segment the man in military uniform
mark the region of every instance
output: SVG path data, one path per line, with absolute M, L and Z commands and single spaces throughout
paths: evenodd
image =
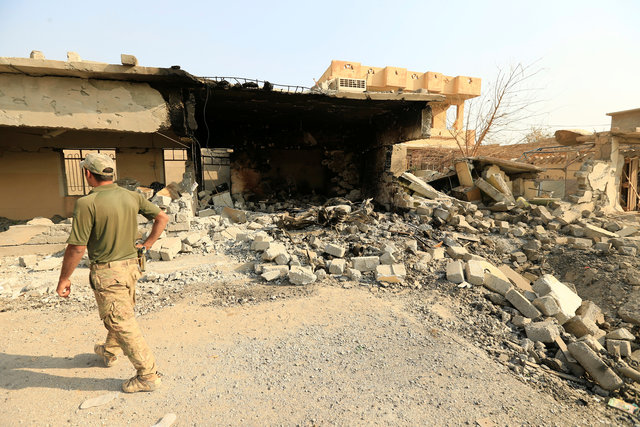
M 65 252 L 57 289 L 59 297 L 67 298 L 71 291 L 70 277 L 87 249 L 90 262 L 90 283 L 95 295 L 100 317 L 108 331 L 105 343 L 95 345 L 94 350 L 108 367 L 116 362 L 119 349 L 123 351 L 137 370 L 137 375 L 123 383 L 122 389 L 126 392 L 152 391 L 158 388 L 161 382 L 152 352 L 144 339 L 134 316 L 135 285 L 141 274 L 137 260 L 137 249 L 135 243 L 138 231 L 137 226 L 137 213 L 154 220 L 151 232 L 142 245 L 148 249 L 155 243 L 168 222 L 168 216 L 140 194 L 120 187 L 112 181 L 116 165 L 108 155 L 91 153 L 81 163 L 86 180 L 93 188 L 89 194 L 78 199 L 75 206 L 72 228 Z

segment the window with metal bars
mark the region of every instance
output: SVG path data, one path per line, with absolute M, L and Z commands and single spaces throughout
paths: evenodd
M 80 163 L 89 153 L 100 153 L 108 155 L 116 161 L 116 149 L 64 149 L 63 153 L 66 196 L 80 196 L 88 194 L 91 188 L 86 181 Z M 117 170 L 114 174 L 114 180 L 117 179 Z

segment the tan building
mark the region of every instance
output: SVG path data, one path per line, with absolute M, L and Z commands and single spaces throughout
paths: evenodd
M 70 215 L 76 199 L 89 190 L 79 168 L 79 160 L 90 151 L 102 151 L 116 158 L 118 179 L 128 178 L 144 185 L 174 180 L 176 173 L 175 164 L 180 163 L 177 174 L 182 175 L 186 150 L 192 143 L 185 125 L 193 108 L 182 96 L 182 87 L 193 86 L 198 81 L 182 70 L 152 68 L 125 63 L 132 58 L 123 55 L 123 64 L 108 64 L 82 61 L 77 54 L 70 52 L 68 61 L 47 60 L 38 52 L 33 52 L 31 58 L 0 58 L 0 185 L 1 191 L 0 216 L 16 219 L 24 219 L 36 216 Z
M 456 132 L 462 131 L 464 126 L 464 102 L 481 94 L 481 79 L 476 77 L 460 76 L 448 76 L 441 73 L 428 71 L 424 72 L 411 71 L 404 68 L 387 66 L 382 68 L 363 65 L 357 62 L 333 60 L 327 69 L 317 82 L 318 87 L 347 91 L 428 93 L 441 95 L 445 98 L 440 102 L 431 103 L 432 115 L 432 122 L 430 138 L 405 142 L 406 147 L 434 146 L 448 148 L 458 148 L 452 133 L 452 129 Z M 456 111 L 455 118 L 450 129 L 447 125 L 447 113 L 454 106 Z M 469 140 L 473 139 L 473 135 L 468 135 Z

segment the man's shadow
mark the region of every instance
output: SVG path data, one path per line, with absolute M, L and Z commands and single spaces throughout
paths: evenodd
M 93 391 L 98 390 L 119 391 L 123 380 L 112 378 L 107 379 L 93 378 L 85 378 L 74 376 L 59 376 L 35 371 L 45 369 L 68 369 L 94 367 L 101 367 L 97 355 L 89 353 L 79 354 L 73 357 L 32 356 L 0 353 L 0 388 L 11 390 L 17 390 L 27 388 L 54 388 L 66 390 L 80 390 Z

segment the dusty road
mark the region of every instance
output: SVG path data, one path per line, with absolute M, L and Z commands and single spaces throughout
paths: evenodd
M 228 307 L 212 306 L 209 299 L 197 295 L 139 318 L 165 377 L 163 390 L 148 394 L 124 395 L 103 406 L 80 410 L 79 405 L 86 399 L 119 390 L 122 381 L 133 373 L 126 359 L 110 369 L 99 367 L 91 349 L 104 333 L 96 313 L 70 310 L 11 311 L 0 314 L 0 425 L 122 425 L 151 426 L 168 411 L 177 414 L 177 425 L 474 425 L 479 420 L 490 420 L 497 425 L 593 425 L 603 422 L 587 408 L 580 408 L 573 402 L 559 402 L 516 378 L 512 373 L 461 337 L 429 325 L 411 311 L 402 296 L 382 298 L 360 288 L 349 289 L 319 285 L 311 289 L 309 295 Z M 448 307 L 432 303 L 433 311 L 447 317 Z

